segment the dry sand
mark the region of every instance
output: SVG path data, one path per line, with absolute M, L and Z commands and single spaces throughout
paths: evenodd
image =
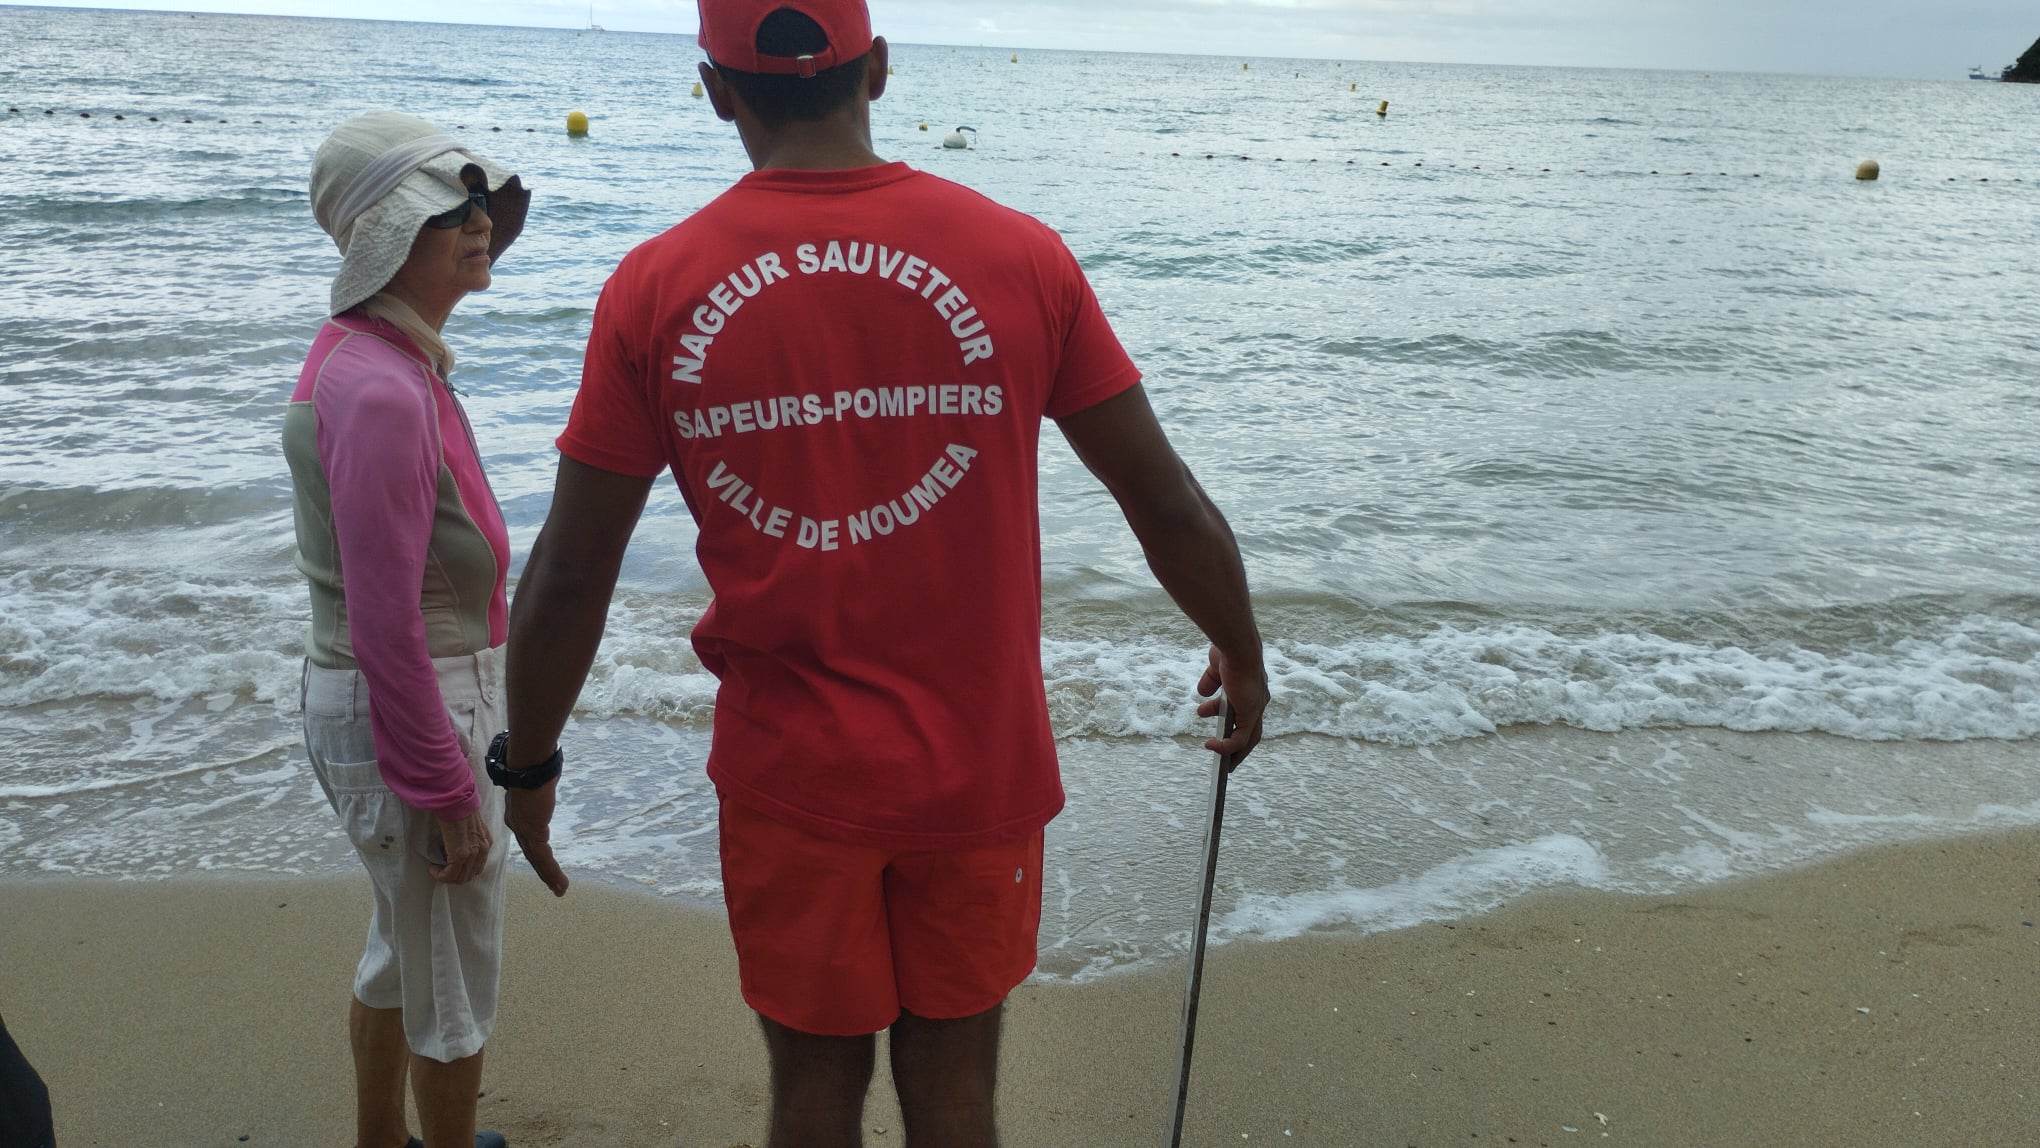
M 1208 972 L 1188 1142 L 1389 1145 L 2010 1145 L 2040 1142 L 2040 1019 L 2032 1002 L 2040 958 L 2040 833 L 1881 849 L 1808 869 L 1670 898 L 1552 894 L 1479 918 L 1359 939 L 1313 938 L 1215 949 Z M 360 881 L 223 879 L 161 883 L 12 882 L 0 887 L 0 1013 L 52 1086 L 64 1146 L 349 1145 L 349 1073 L 341 1019 L 367 908 Z M 762 1131 L 763 1050 L 736 992 L 734 960 L 719 917 L 582 884 L 554 903 L 521 871 L 515 879 L 504 1007 L 485 1081 L 484 1117 L 520 1147 L 756 1144 Z M 1080 985 L 1028 985 L 1015 995 L 1009 1016 L 1001 1121 L 1010 1145 L 1154 1144 L 1166 1103 L 1182 973 L 1172 968 Z M 873 1146 L 903 1142 L 881 1069 L 867 1121 Z

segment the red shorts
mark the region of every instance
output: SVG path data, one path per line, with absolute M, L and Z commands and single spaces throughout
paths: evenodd
M 1043 834 L 1039 830 L 1023 841 L 961 851 L 903 852 L 820 839 L 725 799 L 720 805 L 720 844 L 724 890 L 746 1003 L 760 1014 L 790 1029 L 817 1035 L 851 1036 L 872 1033 L 892 1026 L 903 1010 L 928 1019 L 954 1019 L 977 1015 L 998 1005 L 1035 967 L 1042 889 Z

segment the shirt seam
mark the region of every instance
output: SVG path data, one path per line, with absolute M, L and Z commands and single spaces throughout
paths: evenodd
M 578 436 L 572 436 L 570 427 L 555 440 L 555 446 L 561 454 L 582 464 L 635 478 L 655 479 L 672 467 L 671 458 L 662 458 L 657 468 L 643 474 L 636 468 L 622 469 L 610 464 L 630 461 L 619 452 L 609 451 Z
M 358 336 L 374 340 L 390 348 L 409 361 L 428 369 L 432 367 L 430 361 L 414 349 L 401 346 L 373 330 L 356 330 L 341 323 L 336 318 L 328 321 L 349 334 L 339 342 L 343 344 L 347 338 Z M 333 350 L 338 350 L 338 343 Z
M 312 448 L 314 459 L 327 484 L 324 505 L 313 508 L 325 530 L 332 557 L 332 573 L 335 584 L 335 603 L 332 615 L 333 630 L 325 644 L 337 659 L 344 657 L 350 664 L 358 665 L 348 627 L 348 614 L 345 592 L 345 568 L 332 501 L 333 477 L 319 443 L 322 423 L 317 404 L 317 396 L 327 370 L 341 349 L 359 333 L 343 325 L 334 323 L 344 334 L 328 348 L 316 371 L 305 404 L 310 408 L 313 421 Z M 347 648 L 344 655 L 339 652 L 343 642 Z
M 1044 408 L 1044 415 L 1052 419 L 1058 419 L 1077 414 L 1116 396 L 1142 380 L 1143 376 L 1138 364 L 1128 363 L 1119 370 L 1085 388 L 1085 393 L 1097 392 L 1099 397 L 1052 415 Z M 1130 375 L 1132 382 L 1120 385 Z
M 426 558 L 440 579 L 453 606 L 453 616 L 458 622 L 466 617 L 468 611 L 459 587 L 450 573 L 441 553 L 438 536 L 437 521 L 443 496 L 442 480 L 452 487 L 455 502 L 461 516 L 473 524 L 460 500 L 459 483 L 447 463 L 444 439 L 444 426 L 437 407 L 437 395 L 433 388 L 434 378 L 427 377 L 425 399 L 429 413 L 435 457 L 432 518 L 428 523 Z M 426 644 L 428 657 L 432 656 L 430 636 L 430 618 L 426 622 Z M 463 646 L 471 646 L 464 624 L 459 626 Z M 466 648 L 461 653 L 472 654 L 473 648 Z
M 465 502 L 457 476 L 453 476 L 457 506 L 468 524 L 480 538 L 484 551 L 488 554 L 492 570 L 488 600 L 483 607 L 482 624 L 484 635 L 483 648 L 489 648 L 495 636 L 489 622 L 489 615 L 498 585 L 507 585 L 507 570 L 498 557 L 488 535 Z M 471 450 L 476 472 L 481 481 L 483 494 L 497 510 L 497 517 L 501 519 L 500 503 L 496 498 L 482 459 L 478 441 L 464 407 L 448 386 L 449 397 L 459 419 L 466 442 Z M 443 462 L 444 441 L 442 436 L 440 445 Z M 508 525 L 505 520 L 506 550 Z M 436 392 L 433 396 L 436 405 Z
M 795 180 L 784 183 L 776 182 L 774 170 L 784 171 L 789 169 L 771 169 L 757 174 L 759 178 L 739 180 L 737 191 L 765 191 L 812 195 L 832 195 L 875 189 L 905 182 L 924 173 L 910 166 L 902 173 L 875 177 L 834 185 L 803 185 Z

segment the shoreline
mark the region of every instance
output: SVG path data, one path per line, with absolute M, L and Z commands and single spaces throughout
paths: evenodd
M 1214 938 L 1354 935 L 1479 914 L 1548 889 L 1675 895 L 1848 855 L 1863 848 L 2040 827 L 2028 742 L 1862 742 L 1821 734 L 1672 729 L 1607 733 L 1534 725 L 1434 746 L 1400 747 L 1307 735 L 1267 741 L 1234 786 L 1213 920 Z M 1049 828 L 1041 962 L 1046 975 L 1089 981 L 1107 970 L 1180 958 L 1195 902 L 1209 757 L 1187 739 L 1073 739 L 1060 745 L 1068 806 Z M 177 883 L 348 878 L 359 870 L 314 779 L 286 748 L 270 758 L 126 790 L 0 802 L 0 881 L 27 884 L 130 874 Z M 675 908 L 720 911 L 714 791 L 698 767 L 704 739 L 651 720 L 614 721 L 583 732 L 596 762 L 565 802 L 555 829 L 563 863 L 584 889 L 601 884 Z
M 1188 1142 L 1555 1144 L 1579 1138 L 1649 1144 L 1963 1144 L 2015 1142 L 2040 1123 L 2040 1089 L 2023 1080 L 2040 1049 L 2025 991 L 2040 941 L 2040 830 L 1879 847 L 1789 871 L 1662 897 L 1546 890 L 1488 914 L 1360 937 L 1317 936 L 1214 948 L 1207 969 Z M 0 1012 L 53 1089 L 62 1143 L 286 1144 L 344 1139 L 350 1110 L 342 1014 L 366 905 L 358 879 L 237 877 L 227 881 L 36 880 L 0 883 L 0 918 L 8 919 Z M 734 958 L 719 913 L 647 904 L 650 894 L 582 885 L 555 903 L 525 871 L 513 873 L 502 1022 L 492 1043 L 483 1115 L 520 1145 L 755 1144 L 763 1131 L 763 1049 L 736 990 Z M 1082 983 L 1023 984 L 1009 1007 L 1001 1121 L 1012 1144 L 1153 1143 L 1168 1099 L 1183 966 L 1177 962 Z M 882 1066 L 866 1120 L 868 1144 L 899 1142 Z

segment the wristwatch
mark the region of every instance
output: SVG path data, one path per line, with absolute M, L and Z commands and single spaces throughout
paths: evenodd
M 508 730 L 497 734 L 492 741 L 485 757 L 485 767 L 491 781 L 499 787 L 519 789 L 536 789 L 550 783 L 560 775 L 563 765 L 563 752 L 557 748 L 547 759 L 536 765 L 520 769 L 511 769 L 507 767 Z

